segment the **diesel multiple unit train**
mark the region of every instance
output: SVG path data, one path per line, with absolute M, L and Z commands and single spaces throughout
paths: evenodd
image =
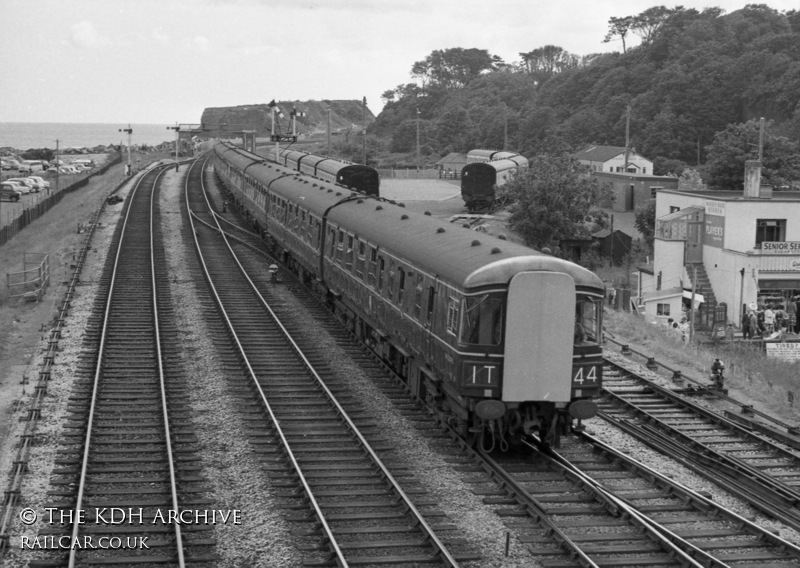
M 487 447 L 507 447 L 509 442 L 531 435 L 550 444 L 597 412 L 591 399 L 601 387 L 601 322 L 605 286 L 595 274 L 574 264 L 495 237 L 407 210 L 400 204 L 351 191 L 339 185 L 305 175 L 228 144 L 217 142 L 213 147 L 214 171 L 233 201 L 278 256 L 307 283 L 316 288 L 347 326 L 408 383 L 410 389 L 460 432 Z
M 461 170 L 461 186 L 462 198 L 470 212 L 488 210 L 494 202 L 496 188 L 505 184 L 513 174 L 528 169 L 528 160 L 515 152 L 474 149 L 467 154 L 467 163 Z

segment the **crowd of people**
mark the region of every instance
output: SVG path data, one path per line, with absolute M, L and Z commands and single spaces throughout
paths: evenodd
M 797 316 L 800 311 L 800 296 L 794 296 L 785 304 L 777 304 L 769 303 L 765 305 L 752 303 L 748 306 L 748 310 L 742 315 L 741 323 L 743 339 L 763 338 L 772 340 L 777 339 L 784 339 L 789 335 L 800 335 L 800 321 Z

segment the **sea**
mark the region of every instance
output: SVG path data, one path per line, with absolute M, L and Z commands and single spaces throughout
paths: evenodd
M 157 145 L 161 143 L 174 140 L 175 134 L 168 124 L 58 123 L 26 123 L 0 122 L 0 148 L 9 147 L 22 151 L 43 148 L 55 149 L 57 139 L 59 149 L 115 145 L 128 143 L 127 135 L 122 129 L 131 129 L 131 144 Z

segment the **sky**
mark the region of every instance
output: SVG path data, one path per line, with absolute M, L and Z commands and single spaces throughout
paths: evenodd
M 415 62 L 423 60 L 434 51 L 460 47 L 484 49 L 508 63 L 520 62 L 520 54 L 551 43 L 577 55 L 622 50 L 620 41 L 603 43 L 610 17 L 634 16 L 659 2 L 630 0 L 131 0 L 0 0 L 0 78 L 0 122 L 136 123 L 152 124 L 199 123 L 204 108 L 266 103 L 273 100 L 367 99 L 368 108 L 377 115 L 382 107 L 381 94 L 411 80 L 410 70 Z M 701 9 L 714 5 L 730 13 L 749 3 L 745 0 L 683 0 L 670 5 Z M 765 4 L 780 11 L 798 9 L 798 0 L 765 0 Z

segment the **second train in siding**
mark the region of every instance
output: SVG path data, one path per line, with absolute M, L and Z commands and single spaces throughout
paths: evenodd
M 408 383 L 410 389 L 444 419 L 485 447 L 508 448 L 512 440 L 533 436 L 551 443 L 597 411 L 592 399 L 602 383 L 601 321 L 605 286 L 595 274 L 568 261 L 405 209 L 400 205 L 310 178 L 225 143 L 214 145 L 215 172 L 232 199 L 283 262 L 320 293 L 347 326 Z
M 473 149 L 467 155 L 467 164 L 461 169 L 461 182 L 462 198 L 469 211 L 484 211 L 489 209 L 494 201 L 496 188 L 505 184 L 512 175 L 528 168 L 528 159 L 514 152 L 479 149 Z
M 364 165 L 358 164 L 343 160 L 316 155 L 298 150 L 285 149 L 280 152 L 277 162 L 294 170 L 331 182 L 336 183 L 345 187 L 367 195 L 379 196 L 380 183 L 379 174 L 374 168 Z

